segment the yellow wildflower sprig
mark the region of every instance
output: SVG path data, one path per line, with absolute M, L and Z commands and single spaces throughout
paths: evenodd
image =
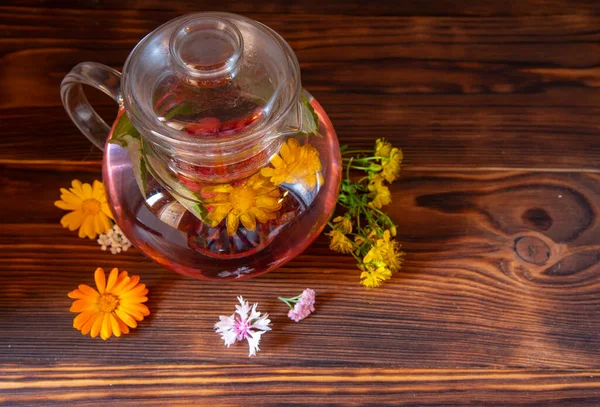
M 396 234 L 396 226 L 389 216 L 380 209 L 391 202 L 391 195 L 388 185 L 398 178 L 402 159 L 402 152 L 383 139 L 377 139 L 373 151 L 349 151 L 345 148 L 342 149 L 343 161 L 346 166 L 346 177 L 343 181 L 338 200 L 338 206 L 345 209 L 345 213 L 335 218 L 329 223 L 330 249 L 339 252 L 352 255 L 357 261 L 357 265 L 361 272 L 360 279 L 362 285 L 368 288 L 378 287 L 382 282 L 391 278 L 392 274 L 401 268 L 404 254 L 400 249 L 400 245 L 393 238 Z M 350 179 L 350 169 L 365 171 L 366 175 L 357 181 Z

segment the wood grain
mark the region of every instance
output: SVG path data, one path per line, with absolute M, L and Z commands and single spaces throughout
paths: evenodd
M 5 223 L 0 234 L 0 318 L 14 316 L 3 324 L 4 338 L 0 338 L 0 350 L 10 345 L 10 360 L 25 362 L 31 358 L 64 363 L 103 363 L 107 356 L 141 364 L 151 353 L 153 362 L 198 361 L 238 363 L 247 350 L 241 345 L 227 351 L 211 328 L 218 315 L 229 313 L 238 294 L 260 303 L 272 316 L 278 334 L 265 335 L 261 357 L 278 364 L 309 363 L 344 364 L 351 354 L 352 363 L 417 368 L 517 367 L 588 368 L 600 369 L 600 349 L 594 345 L 600 340 L 600 321 L 595 317 L 600 311 L 598 263 L 600 243 L 596 213 L 600 213 L 600 177 L 596 174 L 566 173 L 453 172 L 444 174 L 406 171 L 394 189 L 390 211 L 398 224 L 399 238 L 408 254 L 404 268 L 393 281 L 378 290 L 366 291 L 358 285 L 358 273 L 351 258 L 329 252 L 326 239 L 322 236 L 309 251 L 284 267 L 261 278 L 237 284 L 193 281 L 181 278 L 142 258 L 135 250 L 117 257 L 101 251 L 95 243 L 79 239 L 56 223 L 62 212 L 51 205 L 60 185 L 73 178 L 91 181 L 94 173 L 64 172 L 30 171 L 0 191 L 21 197 L 21 206 L 36 207 L 35 224 L 9 202 L 1 208 Z M 95 266 L 109 268 L 117 266 L 143 276 L 151 291 L 149 306 L 153 316 L 125 341 L 90 341 L 71 328 L 66 293 L 82 281 L 89 283 Z M 286 308 L 275 299 L 281 293 L 291 294 L 307 285 L 319 292 L 319 311 L 304 323 L 296 324 L 286 319 Z M 547 261 L 533 260 L 529 252 L 539 246 L 548 249 Z M 534 242 L 521 247 L 516 244 L 525 237 Z M 10 306 L 21 299 L 28 301 L 15 310 Z M 6 170 L 9 179 L 17 176 L 17 170 Z M 53 341 L 42 343 L 51 328 Z M 173 334 L 177 336 L 177 346 L 170 346 Z M 77 343 L 78 352 L 70 352 L 71 344 Z M 508 199 L 519 204 L 507 206 Z M 51 274 L 51 284 L 43 277 Z M 36 205 L 38 199 L 49 204 Z
M 493 406 L 600 405 L 600 145 L 597 140 L 600 112 L 600 7 L 598 1 L 534 0 L 501 3 L 493 0 L 362 2 L 207 1 L 131 2 L 70 0 L 58 2 L 15 0 L 0 5 L 0 217 L 0 405 L 205 405 L 224 406 L 485 405 Z M 58 89 L 62 77 L 78 62 L 92 60 L 120 69 L 133 46 L 153 28 L 183 13 L 217 8 L 249 15 L 276 29 L 291 43 L 301 63 L 303 84 L 319 99 L 332 119 L 342 143 L 364 148 L 383 135 L 405 151 L 405 171 L 392 189 L 393 203 L 388 207 L 407 255 L 403 270 L 380 289 L 367 291 L 358 284 L 358 272 L 352 259 L 329 251 L 324 235 L 287 266 L 259 278 L 237 283 L 201 282 L 180 277 L 147 260 L 135 248 L 117 257 L 101 251 L 95 242 L 80 239 L 57 223 L 64 212 L 52 206 L 61 188 L 75 178 L 88 182 L 99 178 L 101 154 L 79 133 L 62 109 Z M 97 267 L 118 267 L 140 275 L 149 288 L 150 315 L 128 336 L 104 342 L 83 337 L 73 328 L 67 293 L 81 283 L 92 284 L 92 272 Z M 232 312 L 236 295 L 241 294 L 271 314 L 275 330 L 263 336 L 259 356 L 249 359 L 243 343 L 227 349 L 211 328 L 218 317 Z M 317 290 L 317 312 L 301 323 L 290 322 L 278 295 L 295 295 L 307 286 Z M 90 91 L 89 97 L 106 120 L 114 118 L 115 106 L 107 97 Z
M 600 17 L 594 15 L 508 16 L 475 18 L 465 17 L 376 17 L 328 16 L 324 25 L 320 14 L 294 14 L 282 19 L 274 13 L 250 14 L 276 29 L 291 43 L 301 63 L 304 84 L 324 105 L 343 142 L 361 147 L 369 145 L 374 137 L 385 136 L 396 141 L 406 152 L 406 165 L 419 167 L 568 168 L 597 169 L 599 146 L 596 140 L 600 100 L 598 73 L 600 32 L 594 28 L 600 24 Z M 16 156 L 26 160 L 99 160 L 101 156 L 79 133 L 63 112 L 57 89 L 62 78 L 73 65 L 84 60 L 98 61 L 119 69 L 134 45 L 154 27 L 182 13 L 149 10 L 142 15 L 136 10 L 84 10 L 1 7 L 0 16 L 8 35 L 0 40 L 0 86 L 5 94 L 0 101 L 0 121 L 7 124 L 0 160 L 9 160 Z M 105 96 L 92 95 L 102 115 L 109 120 L 115 116 L 115 105 Z M 39 126 L 41 119 L 47 124 L 41 133 Z
M 372 15 L 441 15 L 460 16 L 465 15 L 477 17 L 492 15 L 537 15 L 544 16 L 554 14 L 588 14 L 600 11 L 598 3 L 593 0 L 536 0 L 499 2 L 492 0 L 472 0 L 452 1 L 444 0 L 433 2 L 418 0 L 408 0 L 401 3 L 386 1 L 336 0 L 325 3 L 315 0 L 309 0 L 301 2 L 283 2 L 275 0 L 268 0 L 258 3 L 229 0 L 214 1 L 180 0 L 166 3 L 159 0 L 142 1 L 136 0 L 125 3 L 114 0 L 106 0 L 95 2 L 84 0 L 64 0 L 59 2 L 49 2 L 44 6 L 59 8 L 66 6 L 91 10 L 106 9 L 130 9 L 144 11 L 166 11 L 187 12 L 212 10 L 216 8 L 238 13 L 266 12 L 276 14 L 317 13 L 328 14 Z M 34 0 L 8 0 L 6 4 L 22 5 L 35 7 L 40 4 Z
M 198 405 L 238 406 L 243 399 L 243 406 L 292 406 L 308 404 L 322 406 L 353 406 L 364 405 L 359 398 L 368 391 L 372 405 L 398 406 L 464 405 L 506 406 L 508 400 L 511 406 L 552 405 L 563 404 L 573 406 L 599 402 L 600 380 L 598 374 L 552 371 L 540 372 L 524 370 L 498 372 L 493 370 L 447 370 L 307 367 L 297 368 L 281 367 L 267 368 L 257 365 L 240 366 L 232 365 L 194 365 L 178 364 L 149 366 L 127 365 L 100 369 L 90 366 L 67 366 L 51 369 L 7 368 L 4 377 L 0 377 L 0 402 L 8 400 L 24 403 L 36 402 L 42 393 L 47 406 L 70 404 L 71 405 L 92 406 L 107 402 L 122 405 L 189 405 L 191 399 Z M 37 375 L 36 381 L 26 380 L 33 374 Z

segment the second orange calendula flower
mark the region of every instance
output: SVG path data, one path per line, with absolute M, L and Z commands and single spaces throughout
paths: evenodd
M 261 223 L 265 223 L 276 218 L 276 213 L 281 207 L 280 193 L 278 188 L 274 187 L 267 179 L 263 178 L 257 173 L 246 182 L 235 187 L 228 184 L 206 187 L 202 189 L 202 193 L 212 195 L 205 199 L 205 204 L 211 208 L 206 220 L 214 227 L 226 218 L 226 228 L 228 236 L 235 236 L 240 223 L 248 230 L 255 230 L 257 221 Z
M 113 335 L 118 337 L 122 334 L 128 334 L 131 328 L 137 327 L 137 322 L 141 321 L 150 314 L 148 307 L 144 303 L 149 299 L 145 296 L 148 292 L 144 284 L 139 284 L 140 276 L 129 276 L 126 271 L 119 272 L 117 268 L 112 269 L 107 280 L 103 268 L 98 268 L 94 274 L 97 290 L 87 285 L 83 284 L 68 294 L 69 298 L 75 299 L 70 309 L 71 312 L 80 313 L 74 318 L 73 327 L 79 330 L 84 336 L 89 333 L 91 337 L 97 337 L 99 334 L 104 341 Z
M 323 183 L 323 177 L 321 173 L 322 167 L 318 150 L 313 146 L 307 143 L 301 146 L 295 138 L 290 138 L 282 144 L 278 156 L 277 154 L 270 160 L 274 168 L 269 167 L 261 169 L 261 174 L 269 179 L 273 184 L 278 185 L 283 183 L 294 184 L 298 183 L 303 185 L 307 190 L 313 190 L 317 185 Z

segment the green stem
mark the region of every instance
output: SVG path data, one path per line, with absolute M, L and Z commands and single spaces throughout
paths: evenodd
M 365 238 L 365 243 L 359 248 L 359 252 L 362 257 L 364 258 L 364 257 L 368 251 L 367 249 L 370 247 L 368 239 Z
M 373 222 L 372 213 L 371 215 L 370 211 L 366 210 L 365 206 L 361 205 L 361 208 L 364 212 L 366 217 L 367 217 L 369 224 L 372 224 Z
M 367 171 L 371 169 L 368 167 L 352 166 L 351 168 L 361 170 Z M 348 164 L 348 168 L 350 168 L 350 163 Z
M 387 214 L 378 209 L 374 207 L 368 207 L 372 210 L 378 213 L 386 219 L 386 221 L 390 223 L 390 224 L 394 224 L 393 223 Z
M 362 263 L 362 259 L 361 259 L 358 257 L 352 252 L 351 251 L 351 255 L 358 261 L 356 262 Z
M 291 302 L 288 302 L 286 298 L 280 297 L 278 297 L 278 299 L 287 304 L 290 308 L 291 309 L 295 308 L 289 303 Z
M 350 160 L 350 162 L 348 163 L 346 172 L 347 180 L 350 181 L 350 170 L 353 158 L 353 156 Z
M 371 161 L 378 160 L 381 158 L 379 157 L 365 157 L 363 158 L 355 158 L 355 161 L 360 162 L 367 161 Z M 343 158 L 343 161 L 349 160 L 347 158 Z
M 379 225 L 379 224 L 376 219 L 373 219 L 373 215 L 371 211 L 375 211 L 380 214 L 389 222 L 391 222 L 391 221 L 387 215 L 381 211 L 371 206 L 366 205 L 366 206 L 361 204 L 361 208 L 365 214 L 370 224 L 374 224 Z
M 387 215 L 383 212 L 375 207 L 370 206 L 369 209 L 374 211 L 378 213 L 387 217 Z

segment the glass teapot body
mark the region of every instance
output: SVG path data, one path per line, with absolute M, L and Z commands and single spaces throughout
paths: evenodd
M 77 66 L 63 80 L 61 94 L 65 108 L 79 129 L 104 151 L 103 178 L 116 222 L 136 247 L 161 265 L 187 276 L 210 279 L 235 279 L 255 276 L 279 267 L 303 251 L 322 231 L 335 208 L 341 178 L 339 145 L 332 125 L 319 103 L 301 88 L 297 61 L 288 44 L 269 28 L 243 17 L 224 13 L 200 13 L 179 18 L 160 27 L 141 41 L 125 62 L 123 78 L 117 71 L 99 64 L 84 63 Z M 117 119 L 110 129 L 86 102 L 81 83 L 94 86 L 115 98 L 120 107 Z

